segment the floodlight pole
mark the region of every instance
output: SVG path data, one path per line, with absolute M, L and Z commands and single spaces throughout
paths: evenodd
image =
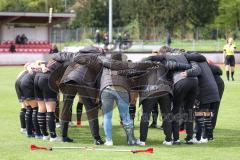
M 112 0 L 109 0 L 109 43 L 112 43 Z

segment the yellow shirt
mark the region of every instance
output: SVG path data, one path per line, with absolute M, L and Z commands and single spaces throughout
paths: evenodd
M 223 49 L 225 54 L 228 55 L 234 55 L 234 51 L 236 48 L 235 44 L 229 45 L 230 44 L 226 44 Z

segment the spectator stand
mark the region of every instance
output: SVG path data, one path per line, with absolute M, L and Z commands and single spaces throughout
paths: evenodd
M 21 12 L 0 12 L 0 56 L 1 62 L 0 60 L 0 65 L 3 65 L 4 61 L 11 63 L 9 61 L 10 55 L 16 55 L 11 58 L 19 57 L 19 63 L 21 64 L 25 62 L 24 59 L 28 59 L 22 55 L 27 55 L 31 54 L 31 58 L 38 54 L 44 55 L 49 53 L 52 46 L 51 41 L 52 27 L 57 24 L 67 21 L 71 18 L 75 17 L 75 13 L 53 13 L 51 23 L 49 23 L 49 13 L 43 13 Z M 27 42 L 23 44 L 16 44 L 16 39 L 17 35 L 22 35 L 25 34 L 27 38 Z M 10 49 L 11 45 L 15 45 L 15 52 L 11 52 Z M 15 65 L 18 62 L 14 62 Z M 18 54 L 22 56 L 17 56 Z M 1 59 L 6 58 L 8 59 Z M 1 56 L 4 55 L 4 57 Z M 35 56 L 38 57 L 40 56 Z

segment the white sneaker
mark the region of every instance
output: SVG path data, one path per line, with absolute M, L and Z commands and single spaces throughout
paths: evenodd
M 200 141 L 202 142 L 200 143 L 208 143 L 208 139 L 206 137 L 205 140 L 202 136 Z
M 169 146 L 173 145 L 172 144 L 172 141 L 167 142 L 169 141 L 164 141 L 163 144 Z
M 50 136 L 50 142 L 61 142 L 62 140 L 62 138 L 57 136 L 55 138 L 51 138 Z
M 20 131 L 20 133 L 25 134 L 27 134 L 27 132 L 26 128 L 21 128 Z
M 199 141 L 195 138 L 193 138 L 192 141 L 194 144 L 201 144 L 202 143 L 200 139 Z
M 61 127 L 60 123 L 56 123 L 56 128 L 60 128 Z
M 146 146 L 146 143 L 142 141 L 139 140 L 141 139 L 137 139 L 136 144 L 140 146 Z
M 50 139 L 50 138 L 49 134 L 48 136 L 43 136 L 42 140 L 43 139 L 45 141 Z
M 106 146 L 113 146 L 113 141 L 111 140 L 105 140 L 107 141 L 103 144 Z

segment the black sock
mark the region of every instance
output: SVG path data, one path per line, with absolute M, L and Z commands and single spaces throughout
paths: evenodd
M 33 110 L 32 115 L 32 120 L 34 128 L 35 131 L 37 135 L 41 135 L 40 127 L 38 121 L 38 107 L 36 107 L 31 110 Z
M 56 107 L 55 112 L 56 123 L 59 123 L 59 118 L 60 110 L 59 105 L 59 101 L 57 99 L 56 103 Z
M 21 108 L 20 115 L 20 120 L 21 128 L 25 129 L 26 128 L 25 117 L 26 112 L 26 108 Z
M 48 136 L 49 135 L 47 131 L 46 122 L 46 112 L 38 112 L 38 121 L 41 131 L 44 136 Z
M 68 121 L 61 120 L 61 127 L 62 137 L 67 137 L 68 135 L 68 129 L 69 125 L 68 127 L 69 123 Z
M 196 116 L 196 121 L 197 129 L 196 138 L 198 141 L 201 140 L 201 135 L 202 137 L 203 130 L 205 126 L 204 125 L 204 117 L 202 116 L 198 116 L 197 118 Z
M 229 71 L 226 71 L 227 80 L 229 80 Z
M 234 72 L 235 71 L 231 72 L 231 75 L 233 81 L 234 79 Z
M 212 127 L 212 118 L 210 117 L 204 117 L 205 129 L 205 137 L 203 138 L 210 138 L 210 137 L 212 133 L 213 128 Z
M 27 132 L 28 135 L 32 135 L 33 134 L 32 131 L 33 127 L 32 120 L 32 110 L 31 106 L 27 106 L 25 117 L 25 120 Z
M 76 114 L 77 112 L 77 121 L 81 121 L 82 114 L 83 104 L 78 102 L 77 107 Z
M 53 112 L 47 112 L 47 121 L 50 134 L 51 138 L 55 138 L 57 136 L 56 134 L 55 127 L 56 129 L 55 120 L 55 113 Z

